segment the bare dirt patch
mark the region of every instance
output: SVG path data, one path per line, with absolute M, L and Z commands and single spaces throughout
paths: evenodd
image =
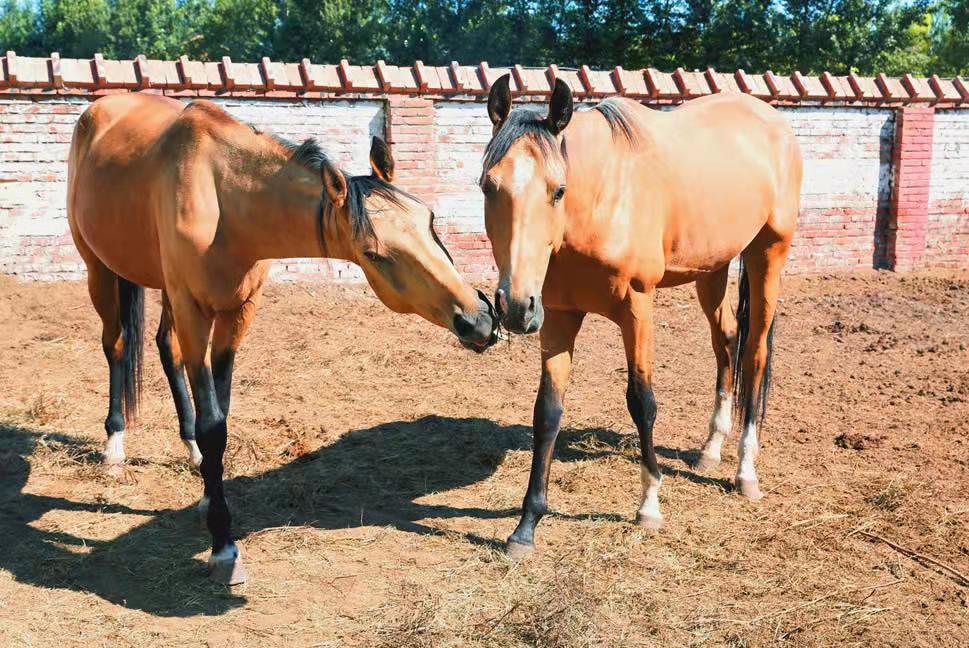
M 169 393 L 154 350 L 149 349 L 142 419 L 127 436 L 128 467 L 120 479 L 104 476 L 99 465 L 107 381 L 97 320 L 82 284 L 0 284 L 0 645 L 358 646 L 825 645 L 963 646 L 969 630 L 969 516 L 969 275 L 900 275 L 871 272 L 848 276 L 787 278 L 777 335 L 775 387 L 759 462 L 765 501 L 751 505 L 731 490 L 735 456 L 730 448 L 718 473 L 701 477 L 690 471 L 712 407 L 714 368 L 707 327 L 690 288 L 660 292 L 656 344 L 657 442 L 666 474 L 661 499 L 668 527 L 658 534 L 644 533 L 631 523 L 639 499 L 638 439 L 624 406 L 625 364 L 617 328 L 592 317 L 578 339 L 576 363 L 550 486 L 552 513 L 538 528 L 538 553 L 526 562 L 511 564 L 501 554 L 501 543 L 514 527 L 528 472 L 531 406 L 538 380 L 538 339 L 518 337 L 478 357 L 423 321 L 392 315 L 362 288 L 273 286 L 237 363 L 227 467 L 227 491 L 252 583 L 230 591 L 207 582 L 203 565 L 208 539 L 193 510 L 202 486 L 185 464 Z M 157 323 L 157 297 L 151 298 L 148 328 Z

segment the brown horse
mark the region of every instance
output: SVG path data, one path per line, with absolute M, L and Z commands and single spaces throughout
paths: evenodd
M 495 306 L 507 329 L 528 334 L 541 329 L 542 374 L 534 414 L 534 457 L 521 520 L 508 542 L 509 555 L 524 555 L 534 548 L 534 527 L 547 510 L 546 489 L 576 337 L 586 313 L 600 314 L 620 325 L 628 364 L 627 406 L 641 436 L 643 496 L 637 519 L 646 528 L 662 526 L 658 495 L 661 478 L 651 435 L 657 410 L 651 385 L 653 353 L 653 290 L 695 281 L 698 298 L 710 324 L 717 369 L 715 408 L 697 469 L 708 470 L 719 464 L 721 443 L 731 428 L 732 389 L 742 425 L 736 486 L 750 499 L 761 498 L 754 462 L 758 450 L 757 427 L 763 417 L 770 377 L 771 334 L 781 275 L 798 217 L 802 162 L 794 134 L 780 114 L 767 104 L 742 94 L 722 94 L 692 101 L 670 112 L 654 111 L 628 99 L 612 98 L 575 115 L 569 85 L 557 79 L 546 115 L 520 108 L 513 111 L 507 75 L 493 85 L 487 102 L 494 136 L 486 148 L 480 185 L 485 195 L 486 226 L 500 274 Z M 742 255 L 741 295 L 736 318 L 726 297 L 729 261 Z
M 232 537 L 222 483 L 233 360 L 253 318 L 272 259 L 287 257 L 327 257 L 359 263 L 379 299 L 396 312 L 415 313 L 454 332 L 466 346 L 481 349 L 494 342 L 498 321 L 485 297 L 463 282 L 433 229 L 433 213 L 417 199 L 393 186 L 394 163 L 386 144 L 374 137 L 370 155 L 372 175 L 351 177 L 336 168 L 313 139 L 298 146 L 259 132 L 235 120 L 213 103 L 199 100 L 188 105 L 155 95 L 128 94 L 105 97 L 87 109 L 76 125 L 69 156 L 68 215 L 73 238 L 87 268 L 90 297 L 103 323 L 102 345 L 109 365 L 110 390 L 105 459 L 108 464 L 122 463 L 124 423 L 135 415 L 140 383 L 144 286 L 163 290 L 163 312 L 156 340 L 178 412 L 180 433 L 204 479 L 203 508 L 214 543 L 210 562 L 214 578 L 227 583 L 241 582 L 246 576 Z M 193 397 L 190 401 L 183 374 L 186 368 Z

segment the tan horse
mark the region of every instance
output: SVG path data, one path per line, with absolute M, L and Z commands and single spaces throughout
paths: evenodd
M 500 274 L 496 305 L 507 329 L 528 334 L 541 328 L 542 375 L 534 413 L 534 455 L 521 521 L 509 540 L 508 553 L 521 556 L 534 549 L 534 528 L 547 509 L 546 486 L 577 334 L 586 313 L 598 313 L 620 325 L 628 364 L 627 405 L 641 438 L 643 496 L 637 519 L 644 527 L 659 528 L 662 523 L 658 497 L 661 476 L 651 436 L 657 410 L 651 385 L 653 354 L 653 299 L 655 288 L 695 282 L 699 301 L 710 323 L 717 368 L 715 408 L 697 469 L 710 470 L 719 464 L 721 444 L 731 428 L 732 389 L 743 429 L 739 444 L 738 490 L 751 499 L 761 498 L 754 462 L 758 449 L 757 428 L 764 410 L 769 382 L 770 340 L 781 275 L 798 217 L 802 162 L 794 134 L 780 114 L 766 103 L 741 94 L 722 94 L 692 101 L 668 113 L 651 110 L 631 100 L 613 98 L 574 116 L 571 90 L 557 79 L 546 116 L 523 108 L 513 111 L 507 75 L 493 85 L 487 102 L 494 133 L 485 153 L 481 185 L 485 198 L 486 226 Z M 742 255 L 741 297 L 736 319 L 726 296 L 729 261 Z
M 391 185 L 395 165 L 384 142 L 374 137 L 370 158 L 373 175 L 350 177 L 335 167 L 313 139 L 296 146 L 238 122 L 213 103 L 200 100 L 189 105 L 154 95 L 113 95 L 95 102 L 81 117 L 75 129 L 69 157 L 68 215 L 73 238 L 87 267 L 90 296 L 103 324 L 102 344 L 109 364 L 110 391 L 105 460 L 110 464 L 122 463 L 124 422 L 135 414 L 140 381 L 144 287 L 163 289 L 163 314 L 156 339 L 178 412 L 180 433 L 204 479 L 203 507 L 213 539 L 212 576 L 226 583 L 242 582 L 246 576 L 231 534 L 222 481 L 233 359 L 253 319 L 272 259 L 288 257 L 329 257 L 359 263 L 377 296 L 394 311 L 419 315 L 454 332 L 467 346 L 481 349 L 494 342 L 497 323 L 489 302 L 463 282 L 433 229 L 433 214 L 420 201 Z M 194 403 L 190 400 L 183 373 L 187 367 Z

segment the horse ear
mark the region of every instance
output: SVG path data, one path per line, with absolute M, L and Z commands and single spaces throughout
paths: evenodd
M 572 117 L 573 111 L 573 99 L 572 92 L 568 84 L 560 78 L 556 78 L 554 87 L 549 106 L 549 111 L 547 119 L 548 125 L 554 134 L 558 134 L 565 129 Z
M 330 160 L 326 160 L 322 163 L 321 170 L 321 176 L 325 191 L 330 201 L 335 208 L 340 208 L 345 204 L 347 196 L 347 183 L 344 175 Z
M 505 74 L 496 81 L 490 89 L 487 108 L 489 117 L 496 130 L 506 120 L 511 109 L 512 99 L 510 88 L 510 74 Z
M 381 138 L 374 136 L 372 140 L 370 152 L 370 162 L 374 175 L 385 182 L 392 183 L 395 171 L 395 164 L 389 147 Z

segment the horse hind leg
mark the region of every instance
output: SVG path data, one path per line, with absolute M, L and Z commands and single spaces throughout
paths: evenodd
M 758 430 L 764 418 L 771 378 L 771 360 L 773 325 L 780 289 L 781 275 L 790 245 L 790 238 L 779 235 L 768 226 L 764 228 L 743 254 L 740 304 L 738 308 L 738 326 L 737 363 L 734 374 L 735 398 L 742 430 L 738 445 L 738 468 L 735 480 L 736 487 L 746 497 L 753 500 L 763 498 L 755 466 L 758 449 Z
M 89 293 L 93 304 L 102 322 L 102 346 L 109 369 L 109 406 L 104 425 L 107 436 L 104 449 L 103 462 L 113 472 L 125 461 L 124 438 L 126 423 L 132 423 L 136 417 L 141 384 L 142 328 L 143 324 L 144 296 L 143 288 L 125 280 L 111 271 L 98 260 L 87 263 Z
M 180 345 L 174 331 L 174 321 L 171 311 L 171 306 L 166 293 L 162 290 L 162 312 L 156 337 L 156 341 L 163 369 L 167 378 L 174 402 L 178 419 L 180 437 L 188 452 L 188 458 L 192 467 L 196 468 L 200 466 L 202 457 L 195 438 L 195 414 L 185 377 L 184 362 Z
M 721 463 L 721 445 L 732 429 L 732 403 L 733 377 L 731 365 L 732 361 L 732 348 L 736 339 L 737 322 L 726 295 L 729 271 L 729 264 L 716 272 L 697 280 L 696 285 L 697 297 L 710 325 L 712 345 L 717 365 L 714 406 L 708 427 L 708 436 L 694 467 L 697 472 L 701 473 L 713 470 Z

